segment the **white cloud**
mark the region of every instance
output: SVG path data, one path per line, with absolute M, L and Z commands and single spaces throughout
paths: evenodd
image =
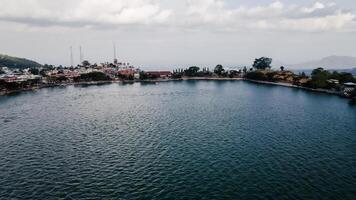
M 355 16 L 349 13 L 338 13 L 338 14 L 327 16 L 310 18 L 292 19 L 294 20 L 288 19 L 281 20 L 279 26 L 287 30 L 295 30 L 312 31 L 335 30 L 339 30 L 346 26 L 348 23 L 352 23 L 352 22 L 355 17 Z
M 31 23 L 39 25 L 59 25 L 66 26 L 73 25 L 77 26 L 108 25 L 133 24 L 151 24 L 164 23 L 169 17 L 172 11 L 162 9 L 158 3 L 152 0 L 80 0 L 76 1 L 62 0 L 58 3 L 51 0 L 28 0 L 24 1 L 20 0 L 0 0 L 0 19 L 25 23 Z
M 187 0 L 187 8 L 185 14 L 184 12 L 184 17 L 186 22 L 192 21 L 196 23 L 221 23 L 227 20 L 231 17 L 231 11 L 224 8 L 224 2 L 220 0 Z
M 200 18 L 205 22 L 208 22 L 216 25 L 220 25 L 220 28 L 228 30 L 250 29 L 269 30 L 281 30 L 285 31 L 289 30 L 298 31 L 335 31 L 350 30 L 350 28 L 354 27 L 355 14 L 351 12 L 343 10 L 337 7 L 335 3 L 329 3 L 325 5 L 319 2 L 316 2 L 309 6 L 286 5 L 279 1 L 275 1 L 268 5 L 251 7 L 241 6 L 235 9 L 228 9 L 222 0 L 209 0 L 201 1 L 194 1 L 194 5 L 189 0 L 188 5 L 193 5 L 195 9 L 201 12 L 195 12 L 195 14 L 200 14 Z M 199 16 L 195 16 L 195 18 L 199 18 Z
M 324 9 L 325 7 L 325 5 L 319 2 L 317 2 L 311 7 L 306 7 L 301 10 L 306 13 L 311 13 L 317 10 Z M 331 6 L 333 6 L 332 3 Z
M 355 14 L 350 11 L 345 11 L 339 8 L 336 3 L 326 3 L 316 2 L 310 5 L 287 5 L 279 1 L 274 1 L 267 5 L 258 5 L 249 7 L 241 5 L 236 8 L 228 7 L 225 1 L 221 0 L 171 0 L 176 2 L 174 3 L 163 4 L 161 0 L 79 0 L 75 1 L 69 0 L 54 1 L 50 0 L 0 0 L 0 20 L 17 22 L 31 25 L 44 26 L 89 27 L 106 27 L 115 28 L 124 25 L 147 25 L 153 27 L 156 25 L 169 25 L 178 28 L 188 28 L 193 29 L 202 27 L 212 29 L 236 31 L 249 29 L 268 30 L 319 31 L 341 31 L 354 29 Z M 181 4 L 181 7 L 169 6 Z

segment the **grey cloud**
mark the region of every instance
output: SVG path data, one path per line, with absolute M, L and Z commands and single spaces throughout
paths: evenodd
M 278 1 L 262 6 L 248 7 L 241 5 L 236 9 L 227 7 L 225 2 L 221 0 L 193 0 L 179 1 L 165 6 L 158 0 L 79 0 L 74 3 L 71 1 L 64 1 L 60 4 L 51 0 L 27 0 L 24 6 L 19 8 L 19 5 L 24 2 L 20 0 L 2 0 L 0 10 L 0 20 L 27 24 L 33 26 L 42 26 L 84 27 L 108 29 L 122 28 L 124 26 L 148 26 L 152 27 L 169 26 L 181 29 L 197 29 L 201 28 L 218 29 L 229 31 L 239 31 L 247 29 L 260 30 L 289 30 L 300 31 L 353 30 L 355 15 L 353 12 L 342 9 L 334 4 L 323 4 L 318 2 L 308 5 L 288 5 Z M 170 5 L 180 4 L 179 8 Z

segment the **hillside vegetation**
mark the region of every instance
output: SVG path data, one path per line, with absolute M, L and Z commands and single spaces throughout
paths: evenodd
M 23 69 L 24 68 L 30 68 L 39 67 L 42 65 L 34 61 L 22 58 L 14 57 L 6 55 L 4 55 L 0 54 L 0 67 L 17 68 Z

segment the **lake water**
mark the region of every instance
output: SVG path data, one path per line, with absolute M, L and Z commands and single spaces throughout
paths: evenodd
M 83 87 L 54 88 L 0 97 L 0 199 L 254 199 L 356 199 L 356 107 L 350 105 L 347 100 L 335 96 L 276 86 L 261 85 L 239 81 L 184 81 L 153 84 L 117 84 Z

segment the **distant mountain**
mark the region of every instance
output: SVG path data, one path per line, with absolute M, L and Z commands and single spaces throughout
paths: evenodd
M 0 54 L 0 67 L 17 68 L 22 68 L 20 69 L 26 68 L 39 67 L 42 65 L 34 61 L 23 58 L 14 57 L 6 55 L 4 55 Z
M 356 57 L 344 56 L 331 56 L 323 58 L 320 60 L 313 61 L 297 64 L 293 64 L 288 66 L 289 68 L 298 69 L 314 69 L 320 67 L 327 69 L 337 69 L 337 70 L 341 69 L 356 68 Z

